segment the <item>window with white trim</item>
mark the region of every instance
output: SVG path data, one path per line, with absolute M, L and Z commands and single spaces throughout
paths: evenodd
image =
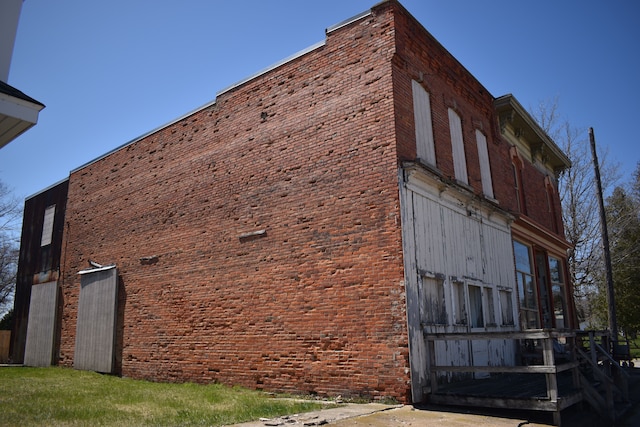
M 459 181 L 468 184 L 468 177 L 462 130 L 462 125 L 460 117 L 453 109 L 449 108 L 448 111 L 449 123 L 451 138 L 455 178 Z
M 55 205 L 50 205 L 52 206 L 47 207 L 44 214 L 42 233 L 41 240 L 41 247 L 43 247 L 51 244 L 52 242 L 53 229 L 55 213 Z
M 469 306 L 470 328 L 481 328 L 485 326 L 483 304 L 482 291 L 482 287 L 474 285 L 468 285 L 469 301 Z
M 488 153 L 487 141 L 485 135 L 480 130 L 476 129 L 475 133 L 480 167 L 482 187 L 483 189 L 483 194 L 488 197 L 493 198 L 494 196 L 492 185 L 492 181 L 490 165 Z
M 566 296 L 565 291 L 563 268 L 561 260 L 550 256 L 549 259 L 549 266 L 551 281 L 553 304 L 553 309 L 555 320 L 555 328 L 564 328 L 568 327 Z
M 421 304 L 421 319 L 423 323 L 431 325 L 447 325 L 447 317 L 445 301 L 444 281 L 440 278 L 427 275 L 421 275 L 421 289 L 422 293 Z
M 496 326 L 496 318 L 493 288 L 486 286 L 483 289 L 483 302 L 485 309 L 485 326 Z
M 515 240 L 513 241 L 516 271 L 516 281 L 518 289 L 520 308 L 520 322 L 523 329 L 531 329 L 540 327 L 540 322 L 537 298 L 537 289 L 533 269 L 531 249 L 527 246 Z
M 466 295 L 465 297 L 465 285 L 463 281 L 454 280 L 452 283 L 452 298 L 454 314 L 454 324 L 459 325 L 467 325 Z
M 415 130 L 416 142 L 416 154 L 419 159 L 431 165 L 436 166 L 436 161 L 430 102 L 430 95 L 421 84 L 412 79 L 412 86 Z
M 513 303 L 513 291 L 505 289 L 499 289 L 499 297 L 501 312 L 501 324 L 504 326 L 514 326 Z

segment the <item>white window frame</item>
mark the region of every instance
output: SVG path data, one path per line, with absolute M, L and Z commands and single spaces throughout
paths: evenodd
M 478 129 L 476 129 L 475 133 L 479 160 L 483 193 L 486 196 L 493 199 L 494 195 L 492 181 L 490 163 L 488 153 L 487 141 L 485 135 Z
M 498 298 L 500 309 L 501 326 L 510 327 L 515 326 L 516 321 L 517 317 L 514 308 L 514 294 L 513 289 L 501 287 L 498 287 Z
M 453 324 L 457 326 L 468 326 L 468 308 L 466 285 L 464 281 L 456 279 L 451 281 L 452 306 Z
M 434 167 L 436 166 L 435 146 L 434 141 L 430 100 L 430 95 L 421 84 L 412 79 L 412 88 L 416 145 L 416 156 L 421 160 Z
M 436 275 L 426 274 L 420 274 L 421 300 L 421 322 L 426 325 L 447 325 L 448 323 L 445 292 L 444 279 Z
M 55 212 L 56 204 L 47 207 L 44 213 L 42 233 L 41 240 L 41 247 L 42 247 L 52 244 L 53 229 L 55 216 Z
M 453 161 L 454 165 L 454 173 L 456 180 L 468 185 L 468 177 L 465 152 L 464 149 L 464 144 L 461 119 L 459 115 L 451 108 L 448 109 L 449 124 L 451 137 Z

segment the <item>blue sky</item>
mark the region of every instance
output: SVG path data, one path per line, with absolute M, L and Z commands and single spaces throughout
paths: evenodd
M 46 105 L 36 126 L 0 150 L 0 179 L 22 199 L 66 178 L 70 171 L 123 144 L 215 99 L 218 91 L 324 39 L 324 29 L 370 8 L 377 0 L 270 1 L 158 0 L 113 0 L 102 2 L 79 0 L 26 0 L 23 5 L 8 82 Z M 640 139 L 632 126 L 640 117 L 640 1 L 564 0 L 515 1 L 511 0 L 405 0 L 401 2 L 495 97 L 512 92 L 525 108 L 534 108 L 541 102 L 557 98 L 562 116 L 581 129 L 594 128 L 598 145 L 609 150 L 611 160 L 621 162 L 623 181 L 628 181 L 640 157 Z

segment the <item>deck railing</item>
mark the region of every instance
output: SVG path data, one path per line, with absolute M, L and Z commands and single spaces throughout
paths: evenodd
M 569 330 L 558 330 L 539 329 L 523 331 L 468 333 L 425 333 L 429 355 L 429 367 L 431 391 L 432 396 L 438 392 L 438 372 L 491 373 L 545 374 L 546 383 L 546 399 L 534 399 L 520 403 L 509 400 L 508 406 L 519 405 L 519 409 L 543 410 L 553 412 L 554 421 L 555 425 L 560 425 L 560 411 L 582 400 L 582 395 L 578 392 L 559 399 L 557 375 L 562 372 L 572 370 L 574 389 L 580 390 L 579 364 L 576 353 L 576 332 Z M 529 340 L 541 343 L 541 354 L 542 364 L 536 364 L 535 357 L 528 357 L 526 363 L 514 366 L 453 366 L 437 364 L 435 346 L 435 341 L 477 341 L 480 340 L 517 340 L 522 343 Z M 557 363 L 554 344 L 559 341 L 564 341 L 563 363 Z M 488 406 L 508 407 L 506 402 L 498 402 L 494 397 L 493 402 L 488 402 Z
M 536 398 L 520 400 L 507 397 L 503 398 L 486 398 L 470 397 L 466 399 L 456 395 L 455 400 L 460 403 L 465 402 L 497 407 L 548 411 L 553 413 L 554 424 L 560 425 L 560 411 L 584 399 L 606 418 L 616 420 L 615 405 L 616 395 L 622 402 L 628 402 L 628 375 L 615 358 L 611 356 L 610 339 L 607 332 L 541 329 L 523 331 L 467 333 L 425 333 L 429 356 L 429 371 L 432 401 L 448 404 L 446 396 L 438 395 L 438 372 L 457 373 L 544 374 L 546 382 L 546 396 L 542 399 Z M 437 365 L 435 341 L 478 341 L 480 340 L 512 340 L 521 344 L 535 342 L 534 351 L 527 351 L 524 345 L 518 346 L 520 363 L 512 366 L 489 366 L 483 365 L 461 366 Z M 572 374 L 573 390 L 561 397 L 558 388 L 558 374 L 570 370 Z M 603 389 L 604 397 L 594 388 L 592 383 L 580 370 L 581 365 L 586 367 Z M 562 351 L 557 352 L 559 342 L 563 342 Z

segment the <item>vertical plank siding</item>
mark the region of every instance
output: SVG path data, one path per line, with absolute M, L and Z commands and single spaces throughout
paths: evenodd
M 509 221 L 504 214 L 486 208 L 464 195 L 430 181 L 423 173 L 401 174 L 401 201 L 403 213 L 403 235 L 405 258 L 411 257 L 411 261 L 405 261 L 408 317 L 410 334 L 412 369 L 413 392 L 428 392 L 429 362 L 428 346 L 423 341 L 423 333 L 438 333 L 500 331 L 514 330 L 517 325 L 503 325 L 499 290 L 511 290 L 511 297 L 515 298 L 513 271 L 513 259 Z M 503 340 L 455 341 L 444 340 L 434 343 L 435 360 L 438 365 L 457 366 L 514 364 L 515 354 L 512 342 Z M 426 297 L 433 298 L 434 293 L 423 289 L 423 276 L 441 278 L 444 289 L 446 313 L 446 324 L 432 324 L 434 316 L 424 312 L 435 303 L 431 301 L 422 301 Z M 470 327 L 470 301 L 467 289 L 470 284 L 482 288 L 483 328 Z M 438 372 L 438 381 L 449 381 L 469 374 Z M 458 321 L 455 313 L 462 310 L 456 306 L 462 302 L 465 306 L 466 322 Z M 458 297 L 454 290 L 454 283 L 463 283 L 464 296 Z M 483 373 L 476 373 L 475 377 L 481 377 Z
M 80 296 L 78 306 L 78 316 L 75 349 L 74 368 L 84 370 L 91 370 L 104 373 L 112 373 L 114 365 L 115 336 L 117 305 L 117 271 L 114 267 L 106 270 L 100 269 L 93 271 L 82 272 Z
M 24 365 L 31 366 L 46 367 L 52 364 L 54 353 L 54 343 L 56 323 L 56 317 L 58 286 L 56 281 L 33 285 L 31 290 L 30 307 L 28 318 L 25 350 Z

